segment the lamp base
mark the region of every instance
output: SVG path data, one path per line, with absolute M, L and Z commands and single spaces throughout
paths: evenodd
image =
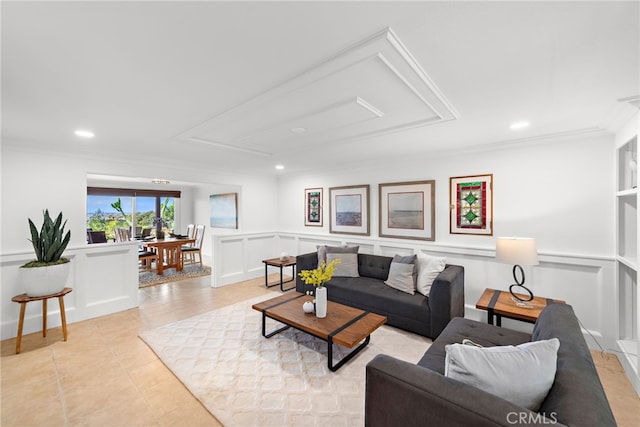
M 534 299 L 533 293 L 526 287 L 520 283 L 510 285 L 509 290 L 512 296 L 512 300 L 515 302 L 518 307 L 527 308 L 533 308 L 533 305 L 528 302 Z M 514 292 L 514 288 L 521 288 L 525 290 L 529 294 L 529 298 L 523 298 L 519 295 Z
M 527 301 L 522 301 L 513 296 L 513 294 L 511 298 L 515 305 L 517 307 L 525 309 L 534 309 L 535 307 L 533 304 Z

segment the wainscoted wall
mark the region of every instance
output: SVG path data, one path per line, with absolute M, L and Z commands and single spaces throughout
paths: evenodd
M 64 297 L 65 308 L 68 324 L 125 310 L 138 306 L 137 242 L 86 245 L 67 248 L 64 255 L 72 260 L 67 286 L 73 288 L 72 292 Z M 1 321 L 0 333 L 3 340 L 16 336 L 20 305 L 11 301 L 12 297 L 24 292 L 17 280 L 19 267 L 34 258 L 33 253 L 25 251 L 4 254 L 0 255 L 0 269 L 2 276 L 2 285 L 0 293 Z M 23 335 L 40 331 L 42 327 L 42 302 L 27 303 Z M 58 301 L 52 298 L 48 303 L 47 323 L 49 328 L 61 326 Z
M 238 234 L 233 236 L 213 236 L 213 263 L 212 286 L 216 287 L 264 275 L 263 259 L 277 257 L 282 251 L 294 255 L 316 251 L 316 245 L 324 244 L 335 245 L 359 245 L 361 253 L 391 256 L 395 254 L 407 255 L 420 251 L 437 256 L 446 256 L 450 264 L 462 265 L 465 269 L 465 317 L 486 322 L 486 312 L 476 309 L 474 305 L 486 287 L 504 290 L 513 282 L 512 266 L 495 262 L 495 248 L 428 244 L 387 239 L 355 238 L 343 235 L 328 235 L 297 233 L 271 232 L 267 233 Z M 615 276 L 615 263 L 613 257 L 605 257 L 539 252 L 540 265 L 525 268 L 526 282 L 536 295 L 565 300 L 572 305 L 583 326 L 585 337 L 591 347 L 598 348 L 591 335 L 605 348 L 615 349 L 615 341 L 618 334 L 617 323 L 618 304 L 615 293 L 611 291 Z M 503 318 L 503 325 L 512 329 L 531 331 L 532 325 Z

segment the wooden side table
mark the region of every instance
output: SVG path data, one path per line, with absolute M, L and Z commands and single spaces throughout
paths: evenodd
M 296 257 L 289 256 L 281 260 L 280 258 L 267 259 L 262 261 L 265 265 L 265 286 L 268 288 L 280 285 L 280 290 L 284 292 L 295 288 L 295 286 L 284 289 L 283 287 L 283 283 L 288 283 L 296 280 Z M 270 266 L 279 267 L 280 273 L 280 279 L 279 283 L 269 284 L 268 281 L 268 267 Z M 283 268 L 288 266 L 292 266 L 292 279 L 285 282 L 283 282 Z
M 43 296 L 33 297 L 29 296 L 26 294 L 21 294 L 13 297 L 12 301 L 20 304 L 20 315 L 18 327 L 16 346 L 16 354 L 20 353 L 23 328 L 26 305 L 28 302 L 42 300 L 43 312 L 43 337 L 46 337 L 47 327 L 47 300 L 50 298 L 58 298 L 59 302 L 62 325 L 63 335 L 64 341 L 67 341 L 67 337 L 66 318 L 63 297 L 72 291 L 72 288 L 66 287 L 63 290 L 57 293 Z
M 477 303 L 476 308 L 488 311 L 487 320 L 488 324 L 494 324 L 494 316 L 496 317 L 496 326 L 501 326 L 501 321 L 502 317 L 518 320 L 530 323 L 535 323 L 542 310 L 548 305 L 552 303 L 565 303 L 565 301 L 552 299 L 541 297 L 536 297 L 528 303 L 533 307 L 529 308 L 518 306 L 513 300 L 510 292 L 486 288 Z M 529 297 L 524 294 L 523 297 Z

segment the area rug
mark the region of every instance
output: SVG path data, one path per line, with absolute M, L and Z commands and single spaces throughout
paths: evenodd
M 144 332 L 140 336 L 199 401 L 225 426 L 364 426 L 365 365 L 380 352 L 414 363 L 419 360 L 431 343 L 430 339 L 386 326 L 375 331 L 368 346 L 336 372 L 331 372 L 327 366 L 327 346 L 325 342 L 291 328 L 266 340 L 261 334 L 261 313 L 251 309 L 251 305 L 271 297 L 262 296 Z M 334 358 L 339 359 L 350 350 L 335 346 Z M 268 318 L 267 331 L 275 330 L 280 324 Z
M 139 272 L 139 288 L 153 286 L 165 283 L 183 280 L 197 277 L 206 276 L 211 274 L 211 267 L 197 264 L 184 266 L 183 270 L 178 272 L 173 268 L 167 269 L 163 271 L 163 275 L 158 275 L 153 271 Z

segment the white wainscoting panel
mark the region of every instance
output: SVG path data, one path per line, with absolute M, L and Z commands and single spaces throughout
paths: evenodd
M 486 311 L 475 309 L 475 304 L 485 288 L 507 290 L 513 281 L 512 265 L 495 262 L 495 248 L 445 245 L 397 239 L 355 238 L 351 236 L 275 232 L 267 233 L 240 234 L 232 236 L 213 236 L 214 260 L 212 286 L 220 286 L 264 275 L 263 259 L 279 256 L 281 252 L 297 255 L 316 251 L 316 245 L 359 245 L 361 253 L 391 256 L 396 254 L 407 255 L 421 251 L 428 254 L 447 257 L 448 264 L 462 265 L 465 269 L 465 317 L 486 322 Z M 549 253 L 539 252 L 540 265 L 534 266 L 524 266 L 526 284 L 535 295 L 564 300 L 573 307 L 582 325 L 586 340 L 591 347 L 615 350 L 618 333 L 618 321 L 615 282 L 615 263 L 613 258 L 585 255 Z M 503 327 L 530 332 L 534 325 L 503 318 Z
M 74 290 L 64 297 L 66 317 L 69 324 L 133 308 L 138 306 L 138 273 L 137 242 L 98 244 L 67 248 L 64 255 L 72 260 L 67 286 Z M 16 337 L 20 305 L 11 301 L 12 297 L 24 292 L 17 280 L 18 268 L 35 257 L 31 252 L 20 252 L 0 255 L 0 268 L 2 276 L 1 303 L 1 336 L 2 340 Z M 41 331 L 42 325 L 42 302 L 36 301 L 27 304 L 26 309 L 23 335 Z M 61 323 L 58 301 L 52 298 L 47 305 L 48 310 L 47 323 L 49 328 L 59 327 Z

